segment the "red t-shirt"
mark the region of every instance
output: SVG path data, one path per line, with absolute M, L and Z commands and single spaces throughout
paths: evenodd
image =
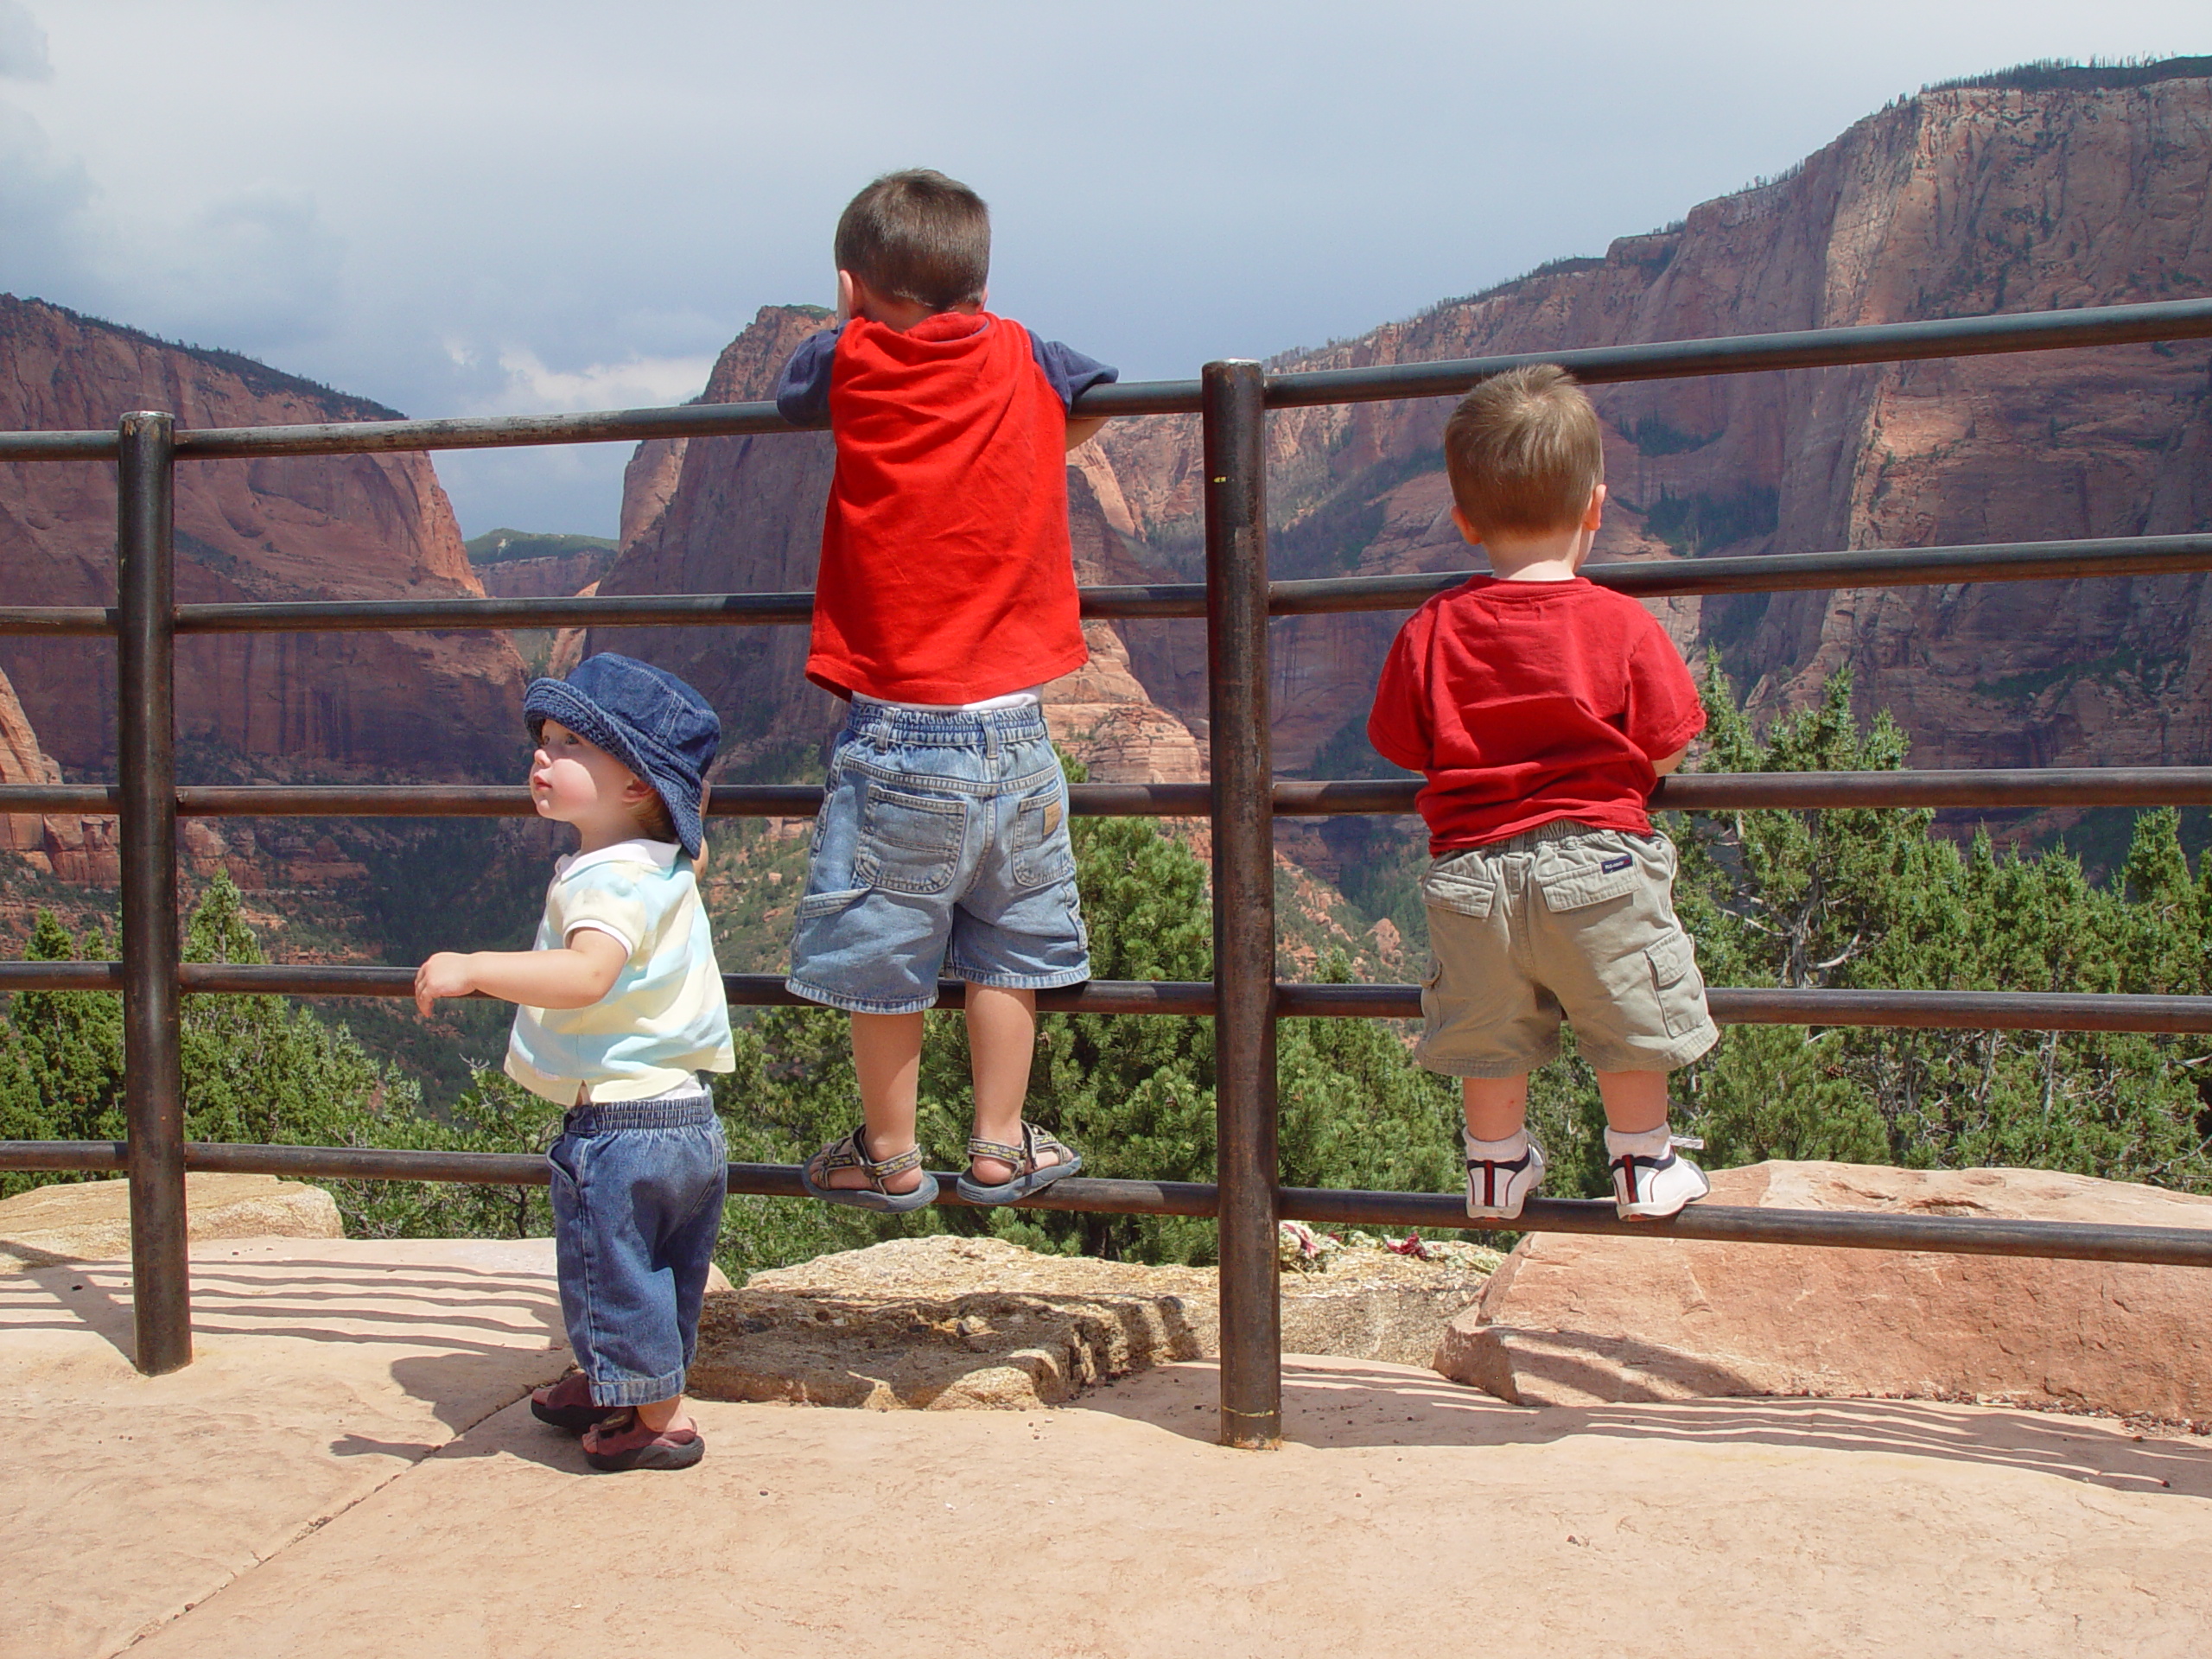
M 1401 630 L 1383 665 L 1367 731 L 1375 749 L 1395 764 L 1427 775 L 1417 804 L 1431 832 L 1431 855 L 1497 842 L 1558 819 L 1649 835 L 1648 799 L 1657 781 L 1651 762 L 1677 752 L 1706 726 L 1697 690 L 1672 639 L 1638 602 L 1579 577 L 1565 582 L 1507 582 L 1481 575 L 1427 602 Z
M 944 705 L 974 702 L 1046 683 L 1087 661 L 1070 544 L 1065 481 L 1066 411 L 1020 324 L 987 314 L 943 313 L 903 333 L 861 318 L 847 323 L 836 340 L 827 402 L 837 457 L 825 521 L 806 676 L 828 690 L 893 702 Z

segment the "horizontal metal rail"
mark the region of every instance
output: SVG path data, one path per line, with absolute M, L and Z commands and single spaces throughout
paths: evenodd
M 1707 995 L 1712 1017 L 1719 1024 L 2183 1033 L 2212 1033 L 2212 997 L 2116 994 L 1709 987 Z M 414 969 L 378 965 L 296 963 L 184 963 L 178 973 L 183 990 L 203 994 L 397 998 L 411 996 Z M 1046 1012 L 1129 1015 L 1211 1016 L 1217 1009 L 1212 982 L 1093 980 L 1082 985 L 1039 992 L 1039 1007 Z M 1417 985 L 1281 982 L 1276 985 L 1276 1009 L 1281 1017 L 1419 1019 L 1421 1012 Z M 0 961 L 0 991 L 116 990 L 124 984 L 119 963 L 102 962 Z M 786 989 L 781 975 L 726 973 L 722 977 L 728 1003 L 741 1007 L 814 1007 Z M 938 1007 L 949 1009 L 965 1006 L 964 982 L 940 980 Z
M 1736 1243 L 2212 1267 L 2212 1230 L 1739 1206 L 1700 1203 L 1664 1221 L 1622 1221 L 1610 1201 L 1532 1198 L 1510 1228 L 1482 1227 L 1470 1221 L 1459 1196 L 1293 1188 L 1278 1188 L 1279 1213 L 1286 1218 L 1370 1228 L 1574 1233 L 1693 1242 Z M 524 1154 L 188 1142 L 184 1159 L 188 1170 L 269 1174 L 296 1179 L 431 1180 L 485 1185 L 546 1185 L 550 1178 L 543 1157 Z M 1218 1210 L 1214 1184 L 1070 1178 L 1022 1202 L 1020 1207 L 1090 1213 L 1207 1217 Z M 124 1147 L 118 1141 L 0 1141 L 0 1169 L 96 1173 L 123 1168 Z M 805 1198 L 798 1166 L 732 1162 L 727 1178 L 732 1195 Z M 939 1175 L 940 1206 L 967 1208 L 950 1173 Z
M 1897 588 L 2055 579 L 2089 579 L 2188 574 L 2212 569 L 2212 535 L 2190 535 L 1801 553 L 1733 557 L 1625 561 L 1586 566 L 1581 573 L 1594 583 L 1637 598 L 1834 589 L 1863 587 Z M 1270 613 L 1281 615 L 1408 610 L 1467 580 L 1471 571 L 1276 582 L 1271 586 Z
M 2095 346 L 2212 336 L 2212 300 L 2198 299 L 1500 355 L 1485 358 L 1269 373 L 1262 399 L 1272 409 L 1458 395 L 1491 375 L 1532 362 L 1561 363 L 1587 384 L 1601 384 Z M 335 423 L 179 431 L 179 457 L 205 459 L 434 450 L 772 434 L 796 429 L 768 402 L 552 415 Z M 1201 383 L 1193 379 L 1098 386 L 1079 398 L 1073 412 L 1083 416 L 1198 412 Z M 101 460 L 118 453 L 113 430 L 0 434 L 0 461 Z
M 1567 368 L 1586 384 L 1617 384 L 1658 379 L 1997 354 L 2212 336 L 2212 298 L 1807 330 L 1757 335 L 1530 353 L 1427 363 L 1270 374 L 1265 399 L 1271 409 L 1460 395 L 1483 378 L 1527 365 L 1554 362 Z
M 2212 767 L 2078 768 L 1677 774 L 1662 779 L 1651 801 L 1654 810 L 1712 813 L 1752 810 L 2032 809 L 2069 806 L 2212 804 Z M 528 789 L 520 785 L 225 785 L 182 787 L 176 792 L 179 815 L 190 817 L 533 817 Z M 1275 816 L 1319 817 L 1414 813 L 1421 781 L 1277 779 L 1272 791 Z M 1071 808 L 1077 817 L 1204 817 L 1211 808 L 1205 784 L 1085 784 L 1071 786 Z M 119 795 L 115 785 L 0 785 L 0 813 L 114 816 Z M 823 798 L 820 785 L 717 785 L 709 810 L 712 817 L 789 818 L 813 817 Z
M 2212 569 L 2212 534 L 2184 535 L 1612 563 L 1590 566 L 1584 572 L 1594 583 L 1639 598 L 1710 594 L 2190 574 Z M 798 626 L 810 621 L 813 601 L 810 591 L 782 593 L 490 599 L 282 601 L 180 605 L 175 626 L 179 633 L 411 631 L 607 626 Z M 1472 570 L 1271 582 L 1268 613 L 1279 616 L 1409 610 L 1468 580 Z M 1205 613 L 1203 584 L 1097 586 L 1079 590 L 1082 613 L 1093 620 L 1198 618 Z M 97 637 L 115 632 L 114 611 L 99 607 L 0 607 L 0 633 L 41 637 Z

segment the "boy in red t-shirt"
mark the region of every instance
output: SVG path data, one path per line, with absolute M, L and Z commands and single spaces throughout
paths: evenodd
M 780 374 L 776 403 L 789 419 L 829 422 L 837 453 L 816 592 L 808 677 L 853 704 L 831 759 L 804 895 L 798 906 L 789 989 L 850 1014 L 863 1122 L 805 1166 L 806 1189 L 830 1202 L 899 1213 L 931 1203 L 938 1184 L 922 1166 L 914 1124 L 925 1011 L 936 1003 L 941 968 L 965 981 L 976 1110 L 960 1194 L 974 1204 L 1008 1204 L 1079 1169 L 1079 1156 L 1020 1116 L 1034 1050 L 1036 991 L 1084 982 L 1090 974 L 1067 825 L 1067 787 L 1041 714 L 1041 687 L 1086 662 L 1069 536 L 1065 455 L 1103 423 L 1068 418 L 1074 398 L 1116 372 L 984 310 L 990 226 L 981 198 L 943 174 L 918 169 L 878 178 L 847 207 L 836 232 L 839 326 L 804 341 Z
M 1426 1027 L 1415 1056 L 1424 1067 L 1462 1079 L 1471 1218 L 1512 1220 L 1544 1175 L 1544 1158 L 1525 1129 L 1529 1072 L 1556 1058 L 1563 1017 L 1596 1071 L 1608 1122 L 1605 1141 L 1621 1217 L 1668 1217 L 1710 1190 L 1703 1173 L 1673 1151 L 1666 1077 L 1716 1041 L 1690 941 L 1671 908 L 1674 847 L 1653 829 L 1645 807 L 1660 775 L 1674 771 L 1706 720 L 1694 685 L 1670 639 L 1642 606 L 1578 575 L 1599 524 L 1605 493 L 1599 423 L 1586 395 L 1563 369 L 1537 365 L 1485 380 L 1460 404 L 1446 427 L 1445 454 L 1459 531 L 1486 549 L 1493 572 L 1430 600 L 1401 630 L 1383 667 L 1367 732 L 1380 754 L 1427 778 L 1417 804 L 1430 830 L 1433 862 L 1422 882 L 1435 963 L 1421 995 Z

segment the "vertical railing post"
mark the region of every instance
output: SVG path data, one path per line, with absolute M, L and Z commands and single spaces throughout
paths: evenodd
M 1275 958 L 1265 525 L 1263 374 L 1257 362 L 1240 360 L 1208 363 L 1202 378 L 1207 562 L 1213 911 L 1221 1357 L 1221 1441 L 1235 1446 L 1269 1447 L 1281 1439 L 1281 1331 L 1277 1251 L 1277 1133 L 1274 1016 Z
M 124 414 L 118 426 L 118 724 L 126 1096 L 137 1368 L 149 1376 L 178 1370 L 192 1361 L 181 1054 L 175 758 L 174 422 L 166 412 Z

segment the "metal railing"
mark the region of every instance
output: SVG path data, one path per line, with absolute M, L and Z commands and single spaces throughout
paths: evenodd
M 1203 421 L 1207 582 L 1085 589 L 1090 618 L 1205 617 L 1209 641 L 1211 781 L 1204 785 L 1084 785 L 1072 791 L 1077 813 L 1211 819 L 1215 979 L 1207 983 L 1101 982 L 1039 995 L 1044 1009 L 1215 1019 L 1218 1181 L 1203 1184 L 1069 1178 L 1028 1203 L 1075 1211 L 1217 1217 L 1220 1232 L 1222 1438 L 1233 1445 L 1271 1445 L 1281 1425 L 1275 1222 L 1288 1217 L 1375 1226 L 1466 1227 L 1458 1196 L 1281 1188 L 1275 1153 L 1274 1027 L 1281 1017 L 1410 1018 L 1420 1012 L 1417 987 L 1280 983 L 1275 977 L 1273 817 L 1411 811 L 1414 783 L 1284 780 L 1272 777 L 1266 624 L 1269 616 L 1412 608 L 1463 574 L 1270 582 L 1267 568 L 1263 423 L 1267 409 L 1452 395 L 1510 365 L 1554 360 L 1596 384 L 2212 337 L 2212 302 L 2204 300 L 1274 375 L 1250 362 L 1209 363 L 1199 380 L 1097 387 L 1080 400 L 1079 415 L 1197 412 Z M 113 461 L 118 470 L 118 603 L 107 607 L 0 607 L 0 633 L 118 639 L 118 785 L 0 786 L 0 811 L 116 814 L 121 821 L 123 963 L 0 963 L 0 989 L 121 989 L 124 1000 L 127 1141 L 0 1143 L 0 1167 L 130 1173 L 137 1366 L 158 1374 L 192 1357 L 183 1175 L 192 1168 L 332 1178 L 542 1184 L 543 1160 L 519 1155 L 185 1142 L 178 1004 L 182 993 L 405 996 L 408 968 L 181 963 L 175 825 L 180 816 L 530 816 L 527 791 L 498 786 L 176 786 L 174 642 L 179 632 L 796 624 L 810 620 L 810 594 L 177 605 L 171 519 L 176 461 L 780 433 L 794 429 L 765 404 L 562 416 L 178 430 L 164 413 L 125 415 L 115 431 L 0 434 L 0 461 Z M 1668 1223 L 1620 1223 L 1609 1203 L 1534 1199 L 1516 1229 L 2212 1266 L 2212 1230 L 1694 1205 Z M 2212 569 L 2212 534 L 1966 547 L 1830 552 L 1594 567 L 1592 580 L 1640 596 L 2166 574 Z M 2212 767 L 1674 776 L 1654 799 L 1663 809 L 1991 807 L 2212 804 Z M 2212 1032 L 2212 997 L 1713 988 L 1710 1006 L 1721 1022 L 2037 1029 Z M 713 816 L 803 816 L 815 811 L 819 789 L 767 785 L 715 790 Z M 793 1166 L 731 1164 L 732 1192 L 800 1197 Z M 733 1004 L 797 1002 L 772 976 L 726 976 Z

